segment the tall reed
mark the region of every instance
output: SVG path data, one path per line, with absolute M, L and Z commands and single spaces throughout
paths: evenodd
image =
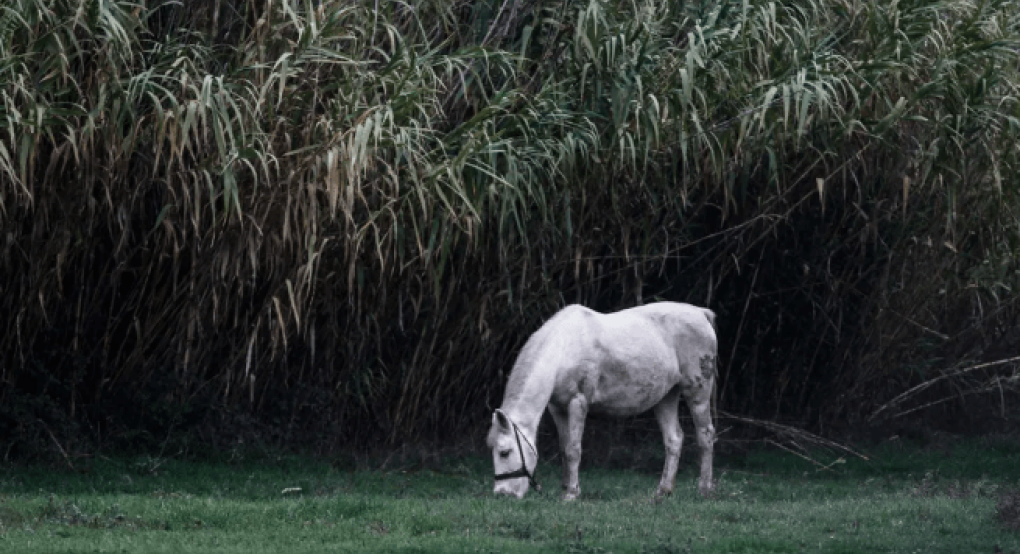
M 0 9 L 0 223 L 2 247 L 0 434 L 13 445 L 46 444 L 52 427 L 85 430 L 95 439 L 155 437 L 221 420 L 222 414 L 248 414 L 292 440 L 339 446 L 451 433 L 472 425 L 497 403 L 515 352 L 529 333 L 558 307 L 573 301 L 608 310 L 664 298 L 709 305 L 720 313 L 722 401 L 731 411 L 822 426 L 865 418 L 911 387 L 946 374 L 916 404 L 965 391 L 1002 399 L 1018 385 L 1015 363 L 957 375 L 940 372 L 1002 357 L 1017 346 L 1018 151 L 1017 60 L 1020 14 L 1014 2 L 957 0 L 896 2 L 606 0 L 353 2 L 336 0 L 222 0 L 170 1 L 13 0 Z

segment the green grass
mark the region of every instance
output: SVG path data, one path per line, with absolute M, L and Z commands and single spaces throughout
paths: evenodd
M 457 458 L 427 469 L 360 470 L 338 469 L 323 461 L 289 457 L 273 461 L 234 463 L 201 463 L 173 460 L 97 460 L 86 474 L 36 467 L 8 467 L 0 471 L 0 552 L 314 552 L 377 551 L 400 552 L 702 552 L 706 553 L 863 552 L 1020 552 L 1020 535 L 997 522 L 995 503 L 1001 491 L 1020 484 L 1020 443 L 980 439 L 947 450 L 881 447 L 869 462 L 851 459 L 820 472 L 804 461 L 778 451 L 756 451 L 741 457 L 725 457 L 718 462 L 719 495 L 707 501 L 696 498 L 693 466 L 683 465 L 676 495 L 659 505 L 650 502 L 657 476 L 647 470 L 582 468 L 582 499 L 565 504 L 548 492 L 518 500 L 491 497 L 490 463 L 482 458 Z M 558 466 L 553 462 L 540 465 L 540 477 L 549 489 L 555 488 Z

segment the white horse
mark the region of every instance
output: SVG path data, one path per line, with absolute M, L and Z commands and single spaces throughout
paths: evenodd
M 580 493 L 578 475 L 583 429 L 588 411 L 623 417 L 654 409 L 665 442 L 666 460 L 655 498 L 661 498 L 672 493 L 683 439 L 678 413 L 681 393 L 688 404 L 695 424 L 701 455 L 699 491 L 703 497 L 712 494 L 712 464 L 715 435 L 710 410 L 716 375 L 717 342 L 714 327 L 715 314 L 710 310 L 680 303 L 660 302 L 605 315 L 578 305 L 566 306 L 529 338 L 515 362 L 500 409 L 495 410 L 486 443 L 492 450 L 496 476 L 494 493 L 523 497 L 531 485 L 538 487 L 534 477 L 537 461 L 537 431 L 543 410 L 547 408 L 558 430 L 562 467 L 563 500 L 574 500 Z

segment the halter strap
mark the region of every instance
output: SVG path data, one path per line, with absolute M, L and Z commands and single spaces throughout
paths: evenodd
M 530 485 L 536 489 L 536 491 L 541 492 L 541 486 L 534 476 L 533 472 L 528 470 L 523 452 L 523 448 L 521 442 L 521 435 L 523 435 L 516 423 L 504 412 L 497 410 L 502 413 L 511 424 L 515 435 L 522 466 L 516 470 L 495 475 L 495 481 L 499 481 L 516 478 L 527 477 Z M 525 434 L 524 436 L 525 441 L 536 455 L 538 455 L 537 451 Z

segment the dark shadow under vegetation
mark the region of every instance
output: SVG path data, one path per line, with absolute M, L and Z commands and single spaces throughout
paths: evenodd
M 1005 491 L 1001 494 L 996 504 L 997 517 L 1000 522 L 1007 527 L 1015 531 L 1020 531 L 1020 489 L 1013 488 Z
M 0 241 L 0 459 L 54 459 L 72 468 L 99 451 L 202 455 L 244 450 L 365 451 L 407 443 L 442 444 L 483 433 L 520 346 L 543 321 L 569 302 L 609 311 L 658 300 L 687 301 L 718 312 L 720 409 L 744 421 L 777 422 L 828 436 L 861 436 L 916 427 L 957 430 L 1015 429 L 1020 378 L 1020 75 L 1020 6 L 1010 1 L 827 2 L 574 0 L 369 2 L 272 0 L 16 1 L 0 15 Z

